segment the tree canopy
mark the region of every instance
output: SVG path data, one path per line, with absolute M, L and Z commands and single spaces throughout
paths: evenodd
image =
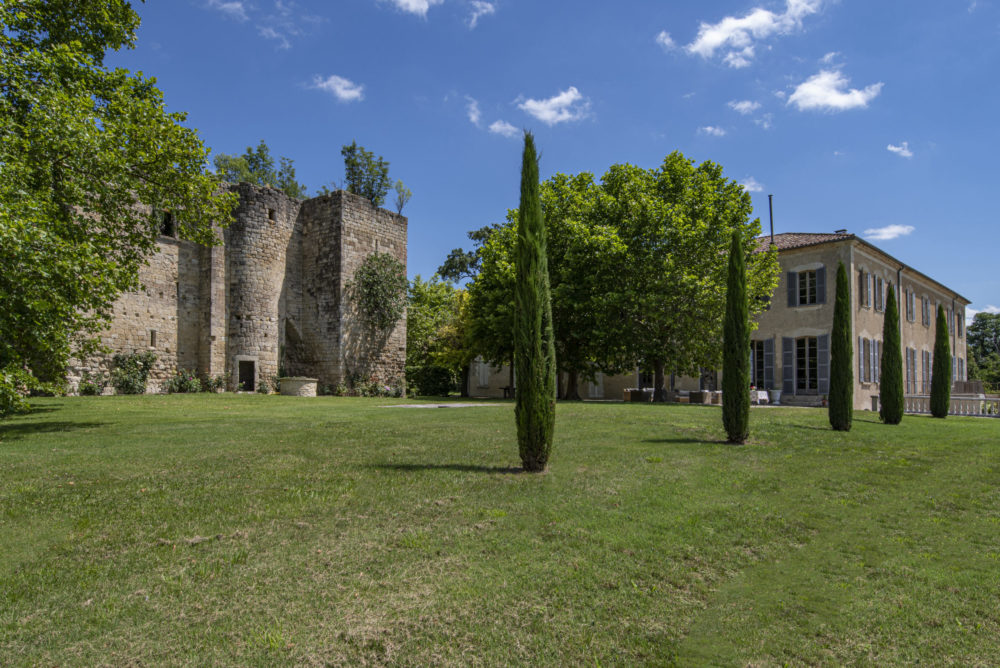
M 392 184 L 389 177 L 389 163 L 381 156 L 376 157 L 373 152 L 367 150 L 353 141 L 351 145 L 344 145 L 341 152 L 345 162 L 345 182 L 347 191 L 365 197 L 375 206 L 381 206 Z
M 980 312 L 975 315 L 972 322 L 967 329 L 967 340 L 969 355 L 969 364 L 970 378 L 981 380 L 992 385 L 1000 385 L 1000 313 L 992 313 Z
M 283 156 L 279 160 L 279 166 L 277 170 L 269 148 L 262 139 L 256 148 L 248 147 L 243 155 L 218 154 L 214 161 L 217 175 L 223 180 L 235 183 L 244 182 L 278 188 L 291 197 L 300 199 L 306 197 L 307 193 L 306 187 L 297 181 L 294 166 L 294 161 Z
M 167 112 L 155 79 L 102 65 L 106 51 L 134 45 L 139 17 L 125 0 L 28 0 L 0 3 L 0 203 L 0 367 L 29 368 L 34 379 L 60 379 L 75 343 L 83 351 L 94 348 L 93 334 L 106 323 L 118 294 L 138 288 L 138 270 L 156 244 L 162 211 L 174 212 L 179 236 L 203 243 L 215 243 L 212 223 L 226 224 L 232 215 L 233 197 L 219 193 L 217 181 L 203 170 L 208 152 L 194 130 L 184 126 L 185 114 Z

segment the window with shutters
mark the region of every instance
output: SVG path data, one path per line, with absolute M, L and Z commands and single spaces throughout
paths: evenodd
M 922 323 L 925 327 L 929 327 L 931 320 L 930 307 L 930 303 L 929 298 L 923 296 L 922 301 Z
M 764 341 L 751 341 L 751 385 L 758 388 L 765 388 L 765 383 L 764 373 L 765 369 L 765 360 Z
M 930 387 L 932 364 L 932 354 L 928 351 L 922 351 L 922 388 L 921 392 L 927 395 L 930 391 Z
M 873 366 L 873 356 L 872 339 L 861 338 L 859 342 L 859 381 L 867 383 L 872 382 Z
M 861 307 L 871 307 L 872 303 L 872 277 L 870 273 L 860 269 L 859 274 L 859 301 Z
M 817 304 L 817 278 L 815 269 L 808 271 L 803 271 L 798 273 L 799 305 Z
M 964 311 L 956 311 L 955 316 L 955 325 L 957 333 L 958 338 L 963 338 L 964 316 Z
M 880 277 L 876 277 L 874 281 L 875 285 L 875 299 L 874 306 L 875 310 L 880 311 L 884 310 L 884 280 Z
M 804 337 L 796 339 L 796 393 L 815 393 L 818 389 L 818 343 L 816 337 Z

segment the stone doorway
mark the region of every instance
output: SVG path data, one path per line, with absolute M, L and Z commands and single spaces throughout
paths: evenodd
M 255 362 L 242 360 L 238 362 L 238 391 L 244 391 L 251 392 L 255 391 Z

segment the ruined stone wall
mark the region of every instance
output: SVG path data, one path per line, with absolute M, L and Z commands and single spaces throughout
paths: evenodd
M 108 377 L 112 368 L 112 353 L 154 352 L 157 358 L 148 380 L 147 391 L 158 392 L 178 368 L 198 369 L 201 337 L 201 281 L 203 248 L 193 243 L 161 236 L 154 253 L 138 274 L 142 287 L 139 291 L 122 295 L 113 306 L 111 326 L 99 336 L 101 344 L 112 350 L 111 354 L 95 356 L 85 360 L 72 360 L 66 376 L 71 389 L 75 389 L 85 371 L 96 377 Z
M 340 352 L 341 255 L 340 251 L 342 230 L 339 223 L 342 207 L 342 198 L 339 191 L 303 202 L 300 213 L 301 243 L 301 270 L 302 280 L 300 317 L 297 323 L 301 346 L 285 348 L 291 374 L 317 377 L 321 386 L 341 382 L 343 376 Z M 295 364 L 290 363 L 294 356 Z
M 256 374 L 255 385 L 277 375 L 279 363 L 279 303 L 286 273 L 286 255 L 299 211 L 299 203 L 278 190 L 242 183 L 231 186 L 231 190 L 238 193 L 240 198 L 235 213 L 235 220 L 225 231 L 226 261 L 226 282 L 228 313 L 227 358 L 231 376 L 231 388 L 238 385 L 239 362 L 253 362 Z
M 374 206 L 362 197 L 341 191 L 342 206 L 341 221 L 342 226 L 340 280 L 345 287 L 366 257 L 375 252 L 390 253 L 406 267 L 407 259 L 407 218 Z M 404 376 L 406 350 L 406 314 L 390 334 L 380 337 L 374 336 L 347 299 L 341 299 L 341 357 L 345 374 L 353 373 L 388 384 Z

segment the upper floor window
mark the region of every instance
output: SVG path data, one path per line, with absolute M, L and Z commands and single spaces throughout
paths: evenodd
M 922 297 L 922 323 L 925 327 L 929 327 L 932 319 L 930 309 L 930 302 L 928 297 Z
M 860 269 L 858 277 L 859 281 L 858 289 L 859 301 L 859 306 L 866 307 L 871 307 L 871 274 Z
M 955 311 L 955 325 L 958 338 L 963 338 L 964 315 L 963 311 Z
M 161 212 L 160 225 L 160 236 L 175 237 L 176 235 L 176 223 L 171 212 L 167 211 Z
M 913 322 L 915 319 L 915 293 L 911 290 L 907 290 L 906 295 L 906 317 L 909 322 Z
M 805 305 L 824 304 L 826 287 L 825 267 L 820 267 L 816 269 L 796 272 L 788 272 L 786 278 L 788 285 L 788 306 L 793 307 Z
M 885 304 L 885 299 L 884 280 L 880 277 L 875 277 L 874 281 L 875 293 L 874 308 L 879 311 L 884 310 Z

